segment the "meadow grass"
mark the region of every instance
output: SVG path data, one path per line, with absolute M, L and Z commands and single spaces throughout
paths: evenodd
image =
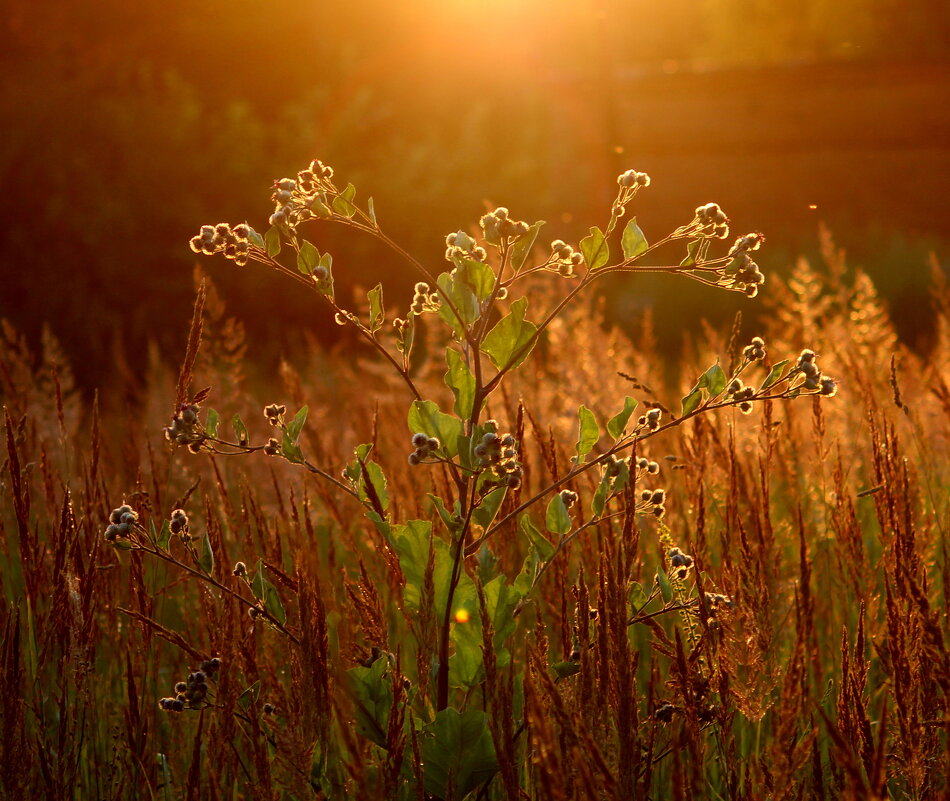
M 932 265 L 937 337 L 926 357 L 903 348 L 868 277 L 847 265 L 828 239 L 821 269 L 800 261 L 787 282 L 772 279 L 759 332 L 769 349 L 757 383 L 779 357 L 812 348 L 838 380 L 838 396 L 759 401 L 746 415 L 733 403 L 709 409 L 633 446 L 631 479 L 591 525 L 561 525 L 559 514 L 590 505 L 604 479 L 598 470 L 573 473 L 581 402 L 598 422 L 610 419 L 626 395 L 667 416 L 717 358 L 728 375 L 742 361 L 743 337 L 696 327 L 674 369 L 659 360 L 648 317 L 632 339 L 604 327 L 594 304 L 567 306 L 544 332 L 533 357 L 508 375 L 484 411 L 518 442 L 519 479 L 509 483 L 493 519 L 458 539 L 458 604 L 446 603 L 438 534 L 413 558 L 373 508 L 395 521 L 439 521 L 432 497 L 455 498 L 456 484 L 448 459 L 409 467 L 411 391 L 451 409 L 439 325 L 417 326 L 417 345 L 430 355 L 394 371 L 348 327 L 336 351 L 313 346 L 282 364 L 279 385 L 249 378 L 242 330 L 203 276 L 191 350 L 181 373 L 153 357 L 148 365 L 115 364 L 114 380 L 90 402 L 80 397 L 52 338 L 34 355 L 8 326 L 0 343 L 4 451 L 1 490 L 0 790 L 4 798 L 97 799 L 634 799 L 943 798 L 948 791 L 948 527 L 950 516 L 950 294 L 937 265 Z M 223 428 L 237 415 L 250 443 L 279 438 L 243 458 L 169 446 L 161 429 L 207 386 Z M 104 537 L 113 508 L 128 504 L 135 536 Z M 531 284 L 531 310 L 556 308 L 560 295 L 541 282 Z M 528 524 L 512 513 L 526 500 L 546 492 Z M 168 709 L 178 683 L 207 688 Z M 307 422 L 286 441 L 291 412 L 307 405 Z M 612 447 L 603 428 L 588 459 Z M 478 540 L 494 524 L 490 547 Z

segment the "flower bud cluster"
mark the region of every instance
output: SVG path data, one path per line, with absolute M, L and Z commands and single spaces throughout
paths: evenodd
M 408 456 L 408 461 L 411 466 L 415 466 L 436 453 L 442 447 L 439 438 L 431 437 L 422 432 L 417 432 L 412 437 L 411 441 L 415 450 Z
M 651 181 L 650 176 L 645 173 L 630 169 L 618 176 L 617 182 L 621 187 L 626 188 L 642 187 L 645 188 L 649 186 Z
M 685 578 L 693 564 L 693 557 L 684 553 L 677 547 L 673 547 L 667 553 L 672 575 L 676 578 L 681 580 Z
M 264 453 L 269 456 L 273 456 L 278 455 L 281 451 L 281 442 L 275 438 L 269 438 L 263 449 Z
M 651 475 L 655 475 L 659 474 L 660 468 L 659 463 L 648 459 L 644 457 L 638 457 L 636 466 L 638 474 L 643 473 Z
M 756 391 L 754 387 L 745 385 L 740 378 L 734 378 L 727 387 L 726 392 L 726 396 L 736 403 L 738 408 L 743 414 L 750 414 L 753 408 L 752 399 L 755 397 Z
M 727 595 L 716 593 L 706 593 L 705 598 L 710 611 L 714 613 L 718 611 L 722 608 L 733 608 L 735 605 L 734 601 Z
M 123 505 L 111 511 L 110 516 L 110 522 L 104 532 L 103 536 L 107 541 L 112 542 L 119 538 L 128 538 L 132 532 L 134 526 L 138 520 L 138 514 L 128 505 Z
M 306 194 L 311 195 L 322 189 L 332 189 L 330 182 L 334 174 L 333 169 L 329 166 L 324 164 L 319 160 L 312 160 L 308 168 L 297 173 L 297 188 L 302 192 Z
M 162 710 L 172 712 L 182 712 L 186 707 L 194 709 L 200 707 L 207 697 L 209 690 L 207 680 L 213 680 L 221 665 L 221 660 L 217 657 L 202 662 L 198 670 L 188 675 L 187 681 L 179 682 L 175 685 L 175 696 L 160 699 L 159 705 Z
M 518 448 L 516 439 L 512 434 L 508 433 L 501 435 L 497 432 L 497 423 L 490 419 L 486 424 L 491 429 L 484 434 L 481 441 L 473 448 L 473 453 L 480 466 L 487 466 L 512 489 L 516 489 L 521 486 L 523 475 L 523 468 L 518 459 Z
M 631 201 L 639 189 L 650 186 L 651 179 L 648 174 L 631 169 L 626 171 L 618 176 L 617 181 L 620 189 L 611 209 L 612 221 L 626 214 L 626 204 Z
M 708 229 L 704 235 L 724 239 L 728 236 L 728 227 L 729 219 L 717 203 L 708 203 L 700 206 L 695 209 L 695 221 L 702 229 Z
M 630 461 L 629 457 L 625 458 L 621 458 L 611 453 L 605 461 L 605 474 L 607 478 L 615 478 L 620 474 L 624 466 L 628 467 Z
M 271 198 L 275 205 L 275 210 L 269 220 L 271 225 L 292 227 L 301 222 L 312 219 L 319 216 L 313 208 L 328 209 L 328 193 L 337 193 L 332 183 L 333 169 L 317 160 L 313 160 L 308 168 L 298 173 L 296 179 L 284 178 L 275 181 Z
M 576 268 L 583 264 L 584 259 L 581 253 L 574 250 L 572 246 L 559 239 L 555 239 L 551 244 L 552 252 L 552 259 L 550 265 L 550 269 L 557 272 L 564 277 L 570 277 L 574 276 Z
M 178 445 L 187 445 L 192 452 L 197 453 L 205 438 L 205 434 L 198 421 L 198 412 L 201 408 L 196 404 L 182 404 L 173 418 L 171 426 L 162 429 L 167 440 Z
M 504 207 L 499 207 L 480 218 L 480 225 L 483 230 L 486 241 L 492 244 L 501 244 L 528 233 L 530 227 L 526 221 L 516 221 L 509 219 L 509 210 Z
M 316 216 L 310 208 L 313 201 L 298 185 L 297 179 L 283 178 L 274 182 L 274 189 L 271 198 L 275 205 L 275 210 L 269 218 L 269 223 L 273 226 L 284 227 L 282 226 L 292 227 L 301 222 L 308 220 Z
M 560 497 L 566 508 L 570 508 L 578 501 L 578 494 L 571 490 L 565 489 L 560 492 Z
M 655 407 L 648 410 L 646 414 L 638 417 L 638 428 L 646 428 L 651 432 L 659 429 L 662 416 L 662 412 L 660 408 Z
M 837 382 L 833 379 L 822 374 L 816 363 L 817 356 L 811 349 L 804 349 L 800 355 L 795 370 L 804 375 L 805 379 L 802 385 L 804 389 L 811 391 L 818 391 L 822 396 L 833 397 L 837 391 Z
M 275 427 L 282 425 L 284 416 L 286 412 L 286 408 L 284 405 L 276 404 L 270 404 L 264 408 L 263 413 L 269 424 Z
M 185 537 L 188 535 L 189 521 L 187 514 L 184 510 L 179 508 L 172 511 L 170 519 L 170 529 L 171 533 Z
M 642 490 L 640 494 L 640 500 L 637 506 L 640 513 L 649 513 L 658 518 L 662 518 L 665 514 L 666 508 L 665 509 L 666 490 L 661 488 L 652 490 L 648 489 Z
M 760 232 L 752 232 L 736 239 L 728 254 L 731 258 L 743 253 L 748 253 L 759 249 L 765 241 L 765 236 Z
M 743 357 L 748 361 L 759 361 L 764 359 L 767 352 L 763 338 L 757 336 L 752 339 L 751 344 L 745 347 L 743 351 Z
M 721 269 L 721 284 L 742 292 L 751 298 L 757 295 L 760 287 L 765 283 L 765 276 L 760 270 L 757 263 L 753 261 L 746 251 L 739 251 L 727 265 Z
M 410 314 L 420 315 L 426 312 L 437 312 L 441 305 L 438 290 L 432 291 L 428 283 L 422 282 L 415 283 L 413 300 L 410 309 Z
M 482 247 L 478 245 L 474 239 L 463 231 L 460 231 L 451 233 L 446 236 L 446 241 L 447 249 L 445 253 L 445 257 L 447 261 L 452 261 L 455 259 L 472 259 L 476 261 L 483 262 L 487 259 L 487 251 Z
M 245 222 L 232 227 L 226 223 L 220 223 L 214 226 L 208 225 L 202 226 L 199 234 L 192 238 L 189 242 L 192 252 L 210 255 L 223 252 L 226 258 L 234 260 L 238 266 L 243 266 L 247 263 L 251 247 L 249 239 L 250 229 Z

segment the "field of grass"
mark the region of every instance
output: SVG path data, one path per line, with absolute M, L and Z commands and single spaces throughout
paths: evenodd
M 488 400 L 485 413 L 515 437 L 522 471 L 480 525 L 476 514 L 456 542 L 452 510 L 459 486 L 447 462 L 409 466 L 411 386 L 446 410 L 452 408 L 439 325 L 419 326 L 410 383 L 354 336 L 329 353 L 317 347 L 287 357 L 278 380 L 263 381 L 248 364 L 242 329 L 209 286 L 202 312 L 202 343 L 186 388 L 175 365 L 114 363 L 113 380 L 88 401 L 79 396 L 54 340 L 32 355 L 8 326 L 0 338 L 0 391 L 4 408 L 0 473 L 0 795 L 5 799 L 616 799 L 946 798 L 948 769 L 950 454 L 950 293 L 937 264 L 930 265 L 938 329 L 932 352 L 922 357 L 902 347 L 871 282 L 826 241 L 824 265 L 799 264 L 786 284 L 770 279 L 763 329 L 716 332 L 691 319 L 680 365 L 658 358 L 648 321 L 633 341 L 602 326 L 595 303 L 571 305 L 547 328 L 534 353 Z M 729 376 L 753 334 L 764 338 L 768 356 L 749 366 L 742 379 L 758 387 L 773 365 L 810 347 L 838 385 L 837 395 L 758 401 L 747 415 L 728 403 L 665 428 L 689 390 L 717 359 Z M 591 525 L 583 525 L 603 483 L 603 470 L 573 470 L 589 409 L 597 426 L 583 464 L 613 447 L 606 425 L 628 396 L 663 414 L 664 430 L 631 443 L 635 457 L 657 462 L 615 493 Z M 222 438 L 263 444 L 275 431 L 261 410 L 280 403 L 281 455 L 191 453 L 166 441 L 162 429 L 202 387 L 200 423 L 214 406 Z M 111 511 L 127 503 L 134 536 L 105 538 Z M 533 318 L 561 296 L 541 283 L 530 285 Z M 273 298 L 294 288 L 275 279 Z

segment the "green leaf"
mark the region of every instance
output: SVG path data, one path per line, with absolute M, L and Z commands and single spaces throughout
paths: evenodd
M 248 229 L 248 239 L 252 245 L 261 249 L 265 249 L 265 243 L 263 238 L 256 230 L 249 226 Z
M 308 276 L 312 274 L 314 269 L 320 260 L 320 254 L 317 248 L 313 244 L 306 240 L 301 243 L 298 251 L 296 261 L 298 272 Z
M 782 360 L 773 365 L 770 371 L 762 385 L 762 390 L 767 389 L 780 380 L 783 374 L 785 366 L 789 363 L 789 360 Z
M 392 684 L 387 674 L 390 666 L 387 656 L 380 656 L 370 667 L 358 666 L 347 670 L 347 682 L 356 707 L 356 729 L 360 734 L 381 747 L 385 747 L 389 716 L 392 706 Z
M 392 545 L 399 558 L 400 567 L 406 580 L 403 595 L 406 606 L 413 611 L 418 611 L 419 607 L 432 534 L 432 525 L 429 521 L 411 520 L 404 524 L 396 524 L 391 528 Z
M 481 301 L 488 299 L 491 295 L 495 285 L 496 277 L 494 272 L 488 264 L 471 259 L 462 259 L 458 264 L 456 271 L 456 280 L 461 279 L 474 293 L 477 298 Z
M 335 212 L 347 218 L 352 218 L 357 211 L 356 207 L 352 202 L 356 194 L 356 189 L 352 183 L 349 183 L 345 190 L 332 200 L 332 207 Z
M 682 399 L 682 407 L 681 416 L 684 417 L 690 414 L 697 409 L 701 402 L 703 397 L 701 388 L 695 388 Z
M 598 486 L 591 501 L 591 509 L 594 515 L 600 515 L 603 511 L 605 507 L 610 485 L 613 481 L 605 473 Z
M 537 552 L 542 561 L 547 562 L 552 557 L 555 552 L 555 546 L 548 541 L 534 523 L 528 514 L 524 514 L 519 520 L 519 528 L 528 539 Z
M 374 199 L 370 196 L 367 201 L 367 207 L 368 215 L 374 226 L 377 228 L 379 227 L 375 211 Z
M 701 245 L 704 240 L 700 239 L 693 239 L 687 246 L 687 256 L 681 261 L 679 266 L 684 267 L 690 267 L 696 264 Z
M 588 236 L 583 238 L 580 242 L 580 248 L 584 258 L 585 262 L 592 271 L 600 268 L 607 264 L 609 257 L 609 247 L 602 231 L 597 227 L 592 227 Z
M 281 241 L 279 229 L 275 226 L 271 226 L 264 236 L 265 249 L 268 256 L 273 259 L 281 252 Z
M 510 262 L 512 267 L 515 272 L 519 271 L 524 264 L 533 247 L 540 229 L 545 223 L 544 221 L 538 221 L 529 228 L 527 233 L 515 240 L 511 247 L 510 256 Z
M 392 545 L 399 557 L 400 567 L 406 579 L 403 596 L 406 607 L 413 611 L 419 610 L 431 540 L 434 559 L 433 584 L 434 596 L 434 611 L 437 619 L 443 619 L 448 598 L 448 591 L 452 578 L 454 563 L 451 546 L 443 540 L 432 536 L 432 525 L 429 521 L 413 520 L 406 523 L 393 525 L 391 529 Z M 460 575 L 453 598 L 453 610 L 461 607 L 473 609 L 477 607 L 475 586 L 470 576 L 463 570 Z
M 220 414 L 214 409 L 209 407 L 207 414 L 205 430 L 209 437 L 216 437 L 217 431 L 220 421 Z
M 490 779 L 498 770 L 498 764 L 486 713 L 473 707 L 460 714 L 456 709 L 449 707 L 437 713 L 433 722 L 423 728 L 421 746 L 422 761 L 425 766 L 425 791 L 436 797 L 461 799 L 476 788 Z
M 579 422 L 579 429 L 578 440 L 576 444 L 576 463 L 583 463 L 586 457 L 597 443 L 600 437 L 600 429 L 593 412 L 583 405 L 581 405 L 578 410 Z
M 372 506 L 371 494 L 375 496 L 383 513 L 387 512 L 389 505 L 388 482 L 382 469 L 378 463 L 368 460 L 368 456 L 373 447 L 371 444 L 361 444 L 354 449 L 355 459 L 347 465 L 344 472 L 347 478 L 356 485 L 358 498 L 368 505 Z M 380 517 L 380 522 L 385 523 Z
M 646 605 L 649 599 L 647 594 L 639 582 L 632 582 L 628 596 L 631 607 L 632 614 L 638 614 Z
M 645 252 L 650 247 L 643 232 L 637 224 L 636 216 L 628 221 L 622 236 L 622 248 L 626 260 L 630 260 L 635 258 Z
M 153 525 L 153 539 L 157 547 L 167 552 L 169 549 L 169 545 L 171 534 L 170 524 L 168 520 L 164 520 L 160 531 L 156 536 Z
M 304 404 L 287 426 L 287 434 L 292 442 L 296 444 L 306 420 L 308 412 L 308 406 Z
M 449 273 L 441 273 L 437 280 L 439 292 L 443 299 L 439 312 L 440 318 L 453 328 L 457 337 L 463 338 L 466 326 L 479 319 L 481 312 L 479 301 L 473 290 L 466 282 L 462 276 L 454 276 Z M 455 309 L 453 310 L 446 299 L 450 300 Z
M 295 442 L 291 441 L 286 432 L 282 438 L 280 453 L 285 459 L 292 463 L 299 464 L 303 463 L 304 459 L 302 451 L 300 447 Z
M 249 440 L 247 428 L 239 414 L 235 414 L 232 420 L 232 428 L 237 436 L 239 444 L 246 444 Z
M 702 374 L 694 387 L 682 400 L 682 416 L 686 416 L 696 410 L 702 402 L 705 392 L 711 398 L 717 397 L 726 387 L 727 377 L 718 363 L 713 365 Z
M 578 663 L 573 661 L 564 661 L 551 666 L 556 675 L 559 679 L 563 679 L 579 673 L 580 667 Z
M 470 617 L 466 623 L 455 622 L 451 630 L 451 638 L 456 651 L 450 659 L 450 686 L 475 687 L 484 682 L 483 623 L 474 598 Z M 497 668 L 505 668 L 511 663 L 511 653 L 505 646 L 505 642 L 517 627 L 513 612 L 523 596 L 523 591 L 517 585 L 508 585 L 504 575 L 497 575 L 484 584 L 483 594 L 487 616 L 495 630 L 492 644 Z
M 718 363 L 709 367 L 704 376 L 704 383 L 705 387 L 709 393 L 710 397 L 714 398 L 721 394 L 725 388 L 727 383 L 727 378 L 724 372 Z
M 375 332 L 381 328 L 385 319 L 383 299 L 383 288 L 381 283 L 368 292 L 367 297 L 369 302 L 370 312 L 370 330 Z
M 481 345 L 481 351 L 487 355 L 498 369 L 514 369 L 524 362 L 534 346 L 537 327 L 532 323 L 524 319 L 528 299 L 522 297 L 511 304 L 510 312 L 496 324 L 486 336 Z
M 636 400 L 627 395 L 624 400 L 624 406 L 622 411 L 610 419 L 607 424 L 607 433 L 615 440 L 621 437 L 628 421 L 638 404 Z
M 419 432 L 439 439 L 442 453 L 450 459 L 459 453 L 459 440 L 463 432 L 462 421 L 457 417 L 441 412 L 436 404 L 431 401 L 415 401 L 411 404 L 408 416 L 408 426 L 412 434 Z
M 503 502 L 507 491 L 507 486 L 502 485 L 492 490 L 481 499 L 478 505 L 473 511 L 473 520 L 485 530 L 490 526 Z
M 264 571 L 263 561 L 259 559 L 257 563 L 255 575 L 252 580 L 251 587 L 254 596 L 263 603 L 265 609 L 276 621 L 282 625 L 286 622 L 286 614 L 278 593 L 275 587 L 267 578 Z
M 311 204 L 311 210 L 319 217 L 323 219 L 328 219 L 333 216 L 333 212 L 326 204 L 326 197 L 325 193 L 320 193 Z
M 214 557 L 208 533 L 205 531 L 201 539 L 198 551 L 198 567 L 207 575 L 212 575 L 214 567 Z
M 456 687 L 475 687 L 482 683 L 485 679 L 482 635 L 478 609 L 467 610 L 469 617 L 465 622 L 455 622 L 452 626 L 450 634 L 454 649 L 449 660 L 450 675 L 449 684 Z
M 549 532 L 563 536 L 571 530 L 572 524 L 570 516 L 566 505 L 560 493 L 558 493 L 552 498 L 547 507 L 546 514 L 546 527 Z
M 457 535 L 461 527 L 461 520 L 459 516 L 459 506 L 458 502 L 455 503 L 454 512 L 450 512 L 446 506 L 442 498 L 431 493 L 427 493 L 435 506 L 440 517 L 447 530 L 451 533 L 453 537 Z
M 661 594 L 665 603 L 669 603 L 671 601 L 673 594 L 672 586 L 666 573 L 662 568 L 658 568 L 656 574 L 656 581 L 660 588 Z
M 471 369 L 467 366 L 461 353 L 449 346 L 446 350 L 446 358 L 448 369 L 444 377 L 445 383 L 452 391 L 455 398 L 454 410 L 460 418 L 467 419 L 471 416 L 474 401 L 475 389 L 475 379 Z

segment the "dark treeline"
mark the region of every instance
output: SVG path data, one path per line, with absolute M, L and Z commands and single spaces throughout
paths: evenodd
M 939 53 L 949 15 L 943 3 L 922 3 L 912 12 L 895 8 L 902 25 L 885 27 L 887 0 L 862 0 L 866 21 L 852 32 L 831 4 L 813 0 L 808 25 L 739 0 L 724 5 L 716 18 L 690 0 L 678 0 L 663 17 L 654 20 L 644 4 L 592 1 L 566 3 L 560 15 L 548 14 L 537 0 L 520 3 L 283 3 L 278 11 L 256 2 L 75 3 L 10 1 L 0 22 L 4 41 L 0 54 L 0 174 L 4 191 L 0 200 L 0 315 L 35 341 L 45 323 L 63 343 L 85 387 L 105 384 L 117 346 L 134 362 L 152 338 L 173 358 L 180 350 L 190 306 L 193 256 L 185 245 L 199 225 L 225 219 L 265 226 L 270 181 L 322 156 L 376 201 L 383 222 L 409 249 L 435 261 L 445 232 L 474 223 L 490 201 L 516 206 L 523 215 L 560 225 L 552 235 L 574 236 L 599 220 L 605 192 L 611 191 L 609 75 L 618 68 L 694 58 L 761 58 L 754 32 L 785 31 L 774 57 L 924 57 Z M 302 325 L 333 335 L 311 306 L 252 271 L 235 279 L 229 264 L 206 262 L 233 310 L 279 351 Z M 336 252 L 343 285 L 370 285 L 404 269 L 369 243 L 321 230 L 320 247 Z M 742 48 L 730 43 L 729 21 L 746 24 Z M 678 219 L 690 209 L 662 210 L 657 219 Z

